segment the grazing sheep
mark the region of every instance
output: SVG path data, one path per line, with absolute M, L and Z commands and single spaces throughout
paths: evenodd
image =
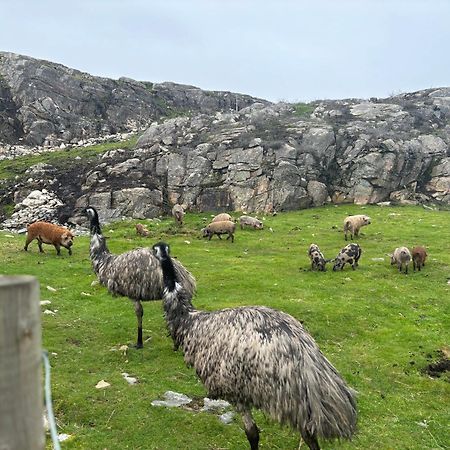
M 116 295 L 127 296 L 134 304 L 138 327 L 138 331 L 136 348 L 143 348 L 142 331 L 142 325 L 143 309 L 141 301 L 157 300 L 162 298 L 163 290 L 163 275 L 158 261 L 155 257 L 151 248 L 138 248 L 119 255 L 111 254 L 107 247 L 105 238 L 102 234 L 96 209 L 92 207 L 87 207 L 84 212 L 90 220 L 91 239 L 90 244 L 90 256 L 93 269 L 101 283 L 107 287 L 109 292 Z M 174 261 L 175 268 L 180 281 L 188 295 L 192 296 L 195 290 L 195 278 L 178 261 Z
M 143 237 L 148 237 L 149 233 L 148 229 L 142 224 L 139 223 L 135 225 L 136 230 L 136 234 Z
M 428 256 L 425 248 L 421 246 L 417 246 L 412 249 L 413 270 L 416 271 L 416 267 L 419 271 L 421 271 L 421 267 L 424 267 L 427 256 Z
M 220 213 L 213 218 L 211 222 L 228 221 L 233 221 L 233 219 L 231 215 L 227 213 Z
M 208 237 L 210 241 L 213 235 L 217 235 L 220 240 L 222 234 L 228 234 L 227 240 L 231 238 L 231 242 L 234 242 L 234 234 L 236 226 L 234 222 L 228 221 L 220 221 L 218 222 L 212 222 L 205 227 L 201 230 L 203 237 Z
M 345 218 L 344 222 L 344 226 L 345 240 L 347 240 L 347 233 L 350 232 L 351 239 L 359 236 L 359 231 L 362 226 L 365 226 L 371 223 L 370 217 L 365 215 L 353 215 Z
M 183 223 L 185 212 L 183 206 L 179 205 L 180 204 L 175 204 L 172 209 L 172 214 L 175 220 L 176 224 L 181 226 Z
M 400 273 L 402 270 L 403 265 L 405 269 L 405 274 L 409 273 L 408 272 L 408 267 L 411 261 L 412 257 L 410 252 L 408 248 L 406 247 L 399 247 L 394 250 L 394 254 L 390 255 L 391 259 L 391 265 L 393 265 L 397 264 L 397 266 Z
M 51 223 L 42 221 L 38 221 L 27 226 L 27 235 L 24 250 L 27 251 L 30 243 L 35 239 L 37 239 L 39 250 L 41 253 L 45 253 L 42 247 L 42 243 L 54 245 L 58 256 L 60 255 L 60 248 L 61 246 L 68 249 L 69 256 L 71 255 L 74 236 L 71 231 L 64 227 Z
M 190 296 L 186 294 L 178 279 L 167 244 L 161 242 L 153 246 L 155 255 L 161 262 L 165 286 L 163 300 L 164 313 L 168 328 L 175 345 L 182 348 L 186 365 L 193 366 L 211 398 L 222 398 L 233 404 L 243 417 L 245 432 L 252 450 L 258 450 L 259 432 L 251 413 L 252 407 L 258 408 L 273 419 L 298 431 L 310 449 L 319 450 L 318 439 L 350 438 L 355 431 L 357 416 L 355 391 L 349 388 L 337 371 L 322 353 L 313 339 L 298 321 L 286 313 L 261 306 L 240 307 L 209 312 L 194 310 Z
M 239 218 L 240 228 L 242 229 L 246 226 L 256 229 L 263 229 L 263 224 L 259 219 L 244 215 Z
M 311 244 L 308 251 L 308 254 L 310 258 L 311 262 L 311 270 L 327 271 L 326 270 L 326 263 L 330 261 L 325 259 L 324 256 L 320 250 L 320 248 L 315 244 Z
M 352 243 L 346 246 L 342 249 L 334 260 L 333 271 L 342 270 L 346 263 L 350 264 L 354 271 L 358 265 L 358 262 L 361 256 L 362 250 L 358 244 Z

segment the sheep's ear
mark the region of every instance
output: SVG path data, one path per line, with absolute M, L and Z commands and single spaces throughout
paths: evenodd
M 333 262 L 337 259 L 335 258 L 331 259 L 326 259 L 325 262 L 328 263 Z

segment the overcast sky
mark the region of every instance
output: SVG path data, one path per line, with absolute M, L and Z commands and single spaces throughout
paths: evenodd
M 232 91 L 276 101 L 308 101 L 319 99 L 386 97 L 390 95 L 433 87 L 450 86 L 450 0 L 254 0 L 0 0 L 0 49 L 52 61 L 96 75 L 114 78 L 125 76 L 138 80 L 155 82 L 170 81 L 198 86 L 203 89 Z

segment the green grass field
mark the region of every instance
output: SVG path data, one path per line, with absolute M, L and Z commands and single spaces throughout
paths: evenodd
M 449 417 L 450 393 L 449 372 L 433 379 L 423 370 L 449 350 L 450 310 L 450 212 L 425 210 L 421 207 L 389 207 L 344 205 L 316 208 L 264 217 L 264 231 L 237 230 L 234 243 L 214 237 L 210 242 L 201 238 L 199 230 L 210 218 L 210 214 L 187 214 L 185 226 L 179 231 L 169 217 L 159 222 L 143 221 L 152 233 L 148 238 L 136 237 L 133 220 L 103 226 L 110 250 L 117 253 L 163 240 L 171 245 L 172 253 L 196 276 L 198 289 L 194 304 L 199 309 L 212 310 L 240 305 L 264 305 L 285 311 L 303 322 L 322 350 L 351 386 L 358 391 L 359 430 L 351 442 L 321 442 L 324 449 L 442 449 L 450 446 Z M 144 303 L 144 349 L 123 351 L 118 348 L 136 341 L 136 320 L 132 303 L 125 298 L 111 296 L 103 286 L 92 284 L 96 278 L 90 266 L 88 237 L 76 237 L 72 257 L 63 249 L 59 258 L 52 246 L 44 246 L 46 254 L 39 254 L 35 240 L 26 252 L 22 251 L 26 236 L 0 232 L 2 274 L 33 274 L 40 282 L 42 299 L 52 303 L 41 308 L 56 311 L 55 315 L 42 314 L 43 344 L 51 356 L 53 397 L 59 432 L 72 435 L 62 445 L 62 449 L 246 449 L 247 441 L 238 415 L 230 425 L 223 425 L 214 414 L 178 408 L 155 407 L 150 404 L 170 389 L 196 398 L 205 396 L 206 392 L 192 369 L 186 367 L 181 353 L 172 350 L 159 301 Z M 362 229 L 358 242 L 363 251 L 358 270 L 353 271 L 347 266 L 343 272 L 333 272 L 330 265 L 325 273 L 311 272 L 307 251 L 310 243 L 317 243 L 327 259 L 334 257 L 345 244 L 341 225 L 345 216 L 360 213 L 371 215 L 372 224 Z M 260 449 L 298 449 L 299 435 L 256 412 L 255 417 L 261 432 Z M 425 245 L 430 257 L 422 272 L 400 274 L 390 263 L 387 254 L 400 246 Z M 140 380 L 132 387 L 121 377 L 124 371 Z M 100 390 L 94 387 L 102 378 L 112 385 Z

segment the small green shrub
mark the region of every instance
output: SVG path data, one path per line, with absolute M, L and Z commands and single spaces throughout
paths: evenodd
M 293 105 L 294 107 L 295 114 L 299 117 L 309 117 L 312 112 L 313 112 L 315 108 L 313 105 L 306 103 L 297 103 Z

